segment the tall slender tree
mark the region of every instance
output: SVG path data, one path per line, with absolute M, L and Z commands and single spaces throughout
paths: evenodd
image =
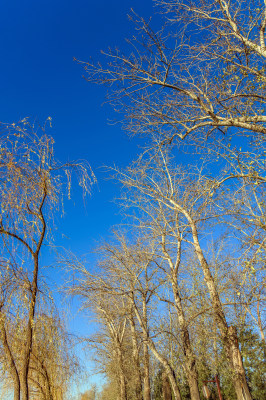
M 2 291 L 0 315 L 1 333 L 1 342 L 7 362 L 10 368 L 14 384 L 14 400 L 29 400 L 29 377 L 30 361 L 33 343 L 33 334 L 39 296 L 39 283 L 41 250 L 46 239 L 49 226 L 50 217 L 54 214 L 62 197 L 70 188 L 70 178 L 71 170 L 76 170 L 81 185 L 86 195 L 90 187 L 91 180 L 87 166 L 80 163 L 63 165 L 55 161 L 53 151 L 53 139 L 45 133 L 45 128 L 39 128 L 42 134 L 36 133 L 36 128 L 24 120 L 18 124 L 8 125 L 1 125 L 2 130 L 0 140 L 1 144 L 0 153 L 1 182 L 0 191 L 0 205 L 1 209 L 0 228 L 0 233 L 2 245 L 2 257 L 7 261 L 7 266 L 13 266 L 11 275 L 8 269 L 7 274 L 1 275 L 6 282 L 10 278 L 11 283 L 19 279 L 20 290 L 24 298 L 23 318 L 21 320 L 25 326 L 22 331 L 24 335 L 19 366 L 12 351 L 11 340 L 7 333 L 6 322 L 10 306 L 18 310 L 19 300 L 16 293 L 11 289 Z M 65 184 L 63 174 L 67 174 Z M 7 287 L 12 288 L 13 284 L 9 283 Z M 9 302 L 6 302 L 8 292 Z

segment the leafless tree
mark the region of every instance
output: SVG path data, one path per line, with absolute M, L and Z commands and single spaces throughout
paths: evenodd
M 7 362 L 9 364 L 14 384 L 14 400 L 19 400 L 21 395 L 23 400 L 29 400 L 29 379 L 30 360 L 32 351 L 34 326 L 39 295 L 40 253 L 47 235 L 49 218 L 54 214 L 64 194 L 70 190 L 71 180 L 71 171 L 76 170 L 79 181 L 84 190 L 84 195 L 89 190 L 91 182 L 88 168 L 81 163 L 63 165 L 55 161 L 53 151 L 53 139 L 45 134 L 44 128 L 40 128 L 42 134 L 36 133 L 36 128 L 24 120 L 18 124 L 8 125 L 1 124 L 1 141 L 0 158 L 1 179 L 0 200 L 1 208 L 0 231 L 2 246 L 2 258 L 6 261 L 8 266 L 13 265 L 12 273 L 7 272 L 3 277 L 10 290 L 1 290 L 1 341 Z M 20 287 L 24 300 L 23 316 L 19 316 L 25 325 L 24 335 L 21 350 L 22 354 L 20 366 L 17 363 L 10 344 L 12 339 L 8 337 L 5 323 L 10 307 L 16 308 L 19 303 L 18 292 L 14 292 L 15 279 L 20 279 L 16 285 Z M 65 186 L 63 176 L 66 175 Z M 8 280 L 10 275 L 13 280 Z
M 161 149 L 152 161 L 145 164 L 142 160 L 139 165 L 135 165 L 126 172 L 120 174 L 120 180 L 126 188 L 132 189 L 132 205 L 140 204 L 140 207 L 144 207 L 144 204 L 155 203 L 160 203 L 179 216 L 180 224 L 187 227 L 189 236 L 185 239 L 191 243 L 200 264 L 204 277 L 205 282 L 209 292 L 210 298 L 217 324 L 219 328 L 230 365 L 235 389 L 238 399 L 242 399 L 244 393 L 247 398 L 251 398 L 245 375 L 242 359 L 238 344 L 237 333 L 235 327 L 228 324 L 225 313 L 210 266 L 206 258 L 204 249 L 199 238 L 204 222 L 215 218 L 219 220 L 219 196 L 216 189 L 219 185 L 216 180 L 210 181 L 201 171 L 186 173 L 180 168 L 171 168 L 167 155 Z M 126 199 L 131 199 L 128 195 Z
M 215 131 L 225 134 L 225 132 L 264 136 L 266 132 L 265 97 L 265 84 L 266 80 L 264 64 L 266 55 L 265 40 L 265 2 L 219 0 L 215 1 L 157 0 L 158 10 L 163 16 L 162 28 L 155 32 L 152 28 L 152 24 L 133 14 L 131 18 L 135 24 L 137 33 L 129 43 L 128 54 L 116 49 L 104 52 L 104 63 L 81 62 L 85 69 L 85 77 L 88 81 L 111 86 L 109 100 L 126 118 L 125 127 L 131 132 L 160 136 L 163 143 L 172 142 L 175 138 L 196 137 L 201 140 Z
M 164 356 L 156 346 L 156 344 L 152 338 L 151 329 L 150 304 L 152 299 L 156 294 L 162 284 L 163 280 L 156 278 L 159 270 L 156 261 L 156 255 L 152 243 L 148 251 L 148 244 L 139 242 L 134 246 L 129 246 L 124 238 L 120 238 L 120 247 L 112 247 L 110 246 L 108 250 L 114 261 L 116 268 L 116 276 L 118 281 L 122 271 L 124 278 L 122 285 L 120 280 L 120 286 L 127 289 L 123 292 L 128 298 L 129 303 L 135 314 L 142 332 L 143 344 L 144 380 L 143 399 L 147 400 L 151 397 L 149 363 L 149 357 L 148 348 L 155 357 L 163 366 L 171 383 L 174 395 L 176 399 L 181 399 L 180 394 L 173 369 L 167 356 Z

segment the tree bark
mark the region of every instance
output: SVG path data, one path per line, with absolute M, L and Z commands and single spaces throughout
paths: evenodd
M 8 343 L 5 326 L 5 317 L 1 311 L 0 312 L 0 330 L 1 340 L 3 347 L 6 359 L 10 366 L 11 377 L 12 377 L 14 388 L 14 400 L 20 400 L 20 381 L 18 372 L 16 366 L 15 361 L 12 354 Z
M 133 354 L 133 358 L 135 370 L 136 377 L 135 392 L 135 399 L 138 400 L 143 400 L 142 391 L 142 380 L 140 362 L 138 346 L 138 345 L 135 322 L 132 313 L 130 313 L 129 320 L 131 332 L 132 342 Z
M 252 400 L 249 388 L 247 384 L 241 353 L 239 349 L 238 339 L 237 334 L 236 328 L 232 326 L 229 326 L 223 338 L 225 344 L 225 348 L 227 352 L 227 357 L 230 361 L 231 367 L 233 371 L 233 380 L 236 394 L 238 400 Z
M 21 388 L 22 400 L 29 400 L 29 396 L 28 377 L 29 369 L 30 357 L 32 350 L 32 346 L 33 328 L 35 313 L 37 295 L 38 287 L 38 272 L 39 266 L 38 253 L 34 255 L 34 268 L 32 285 L 32 289 L 31 294 L 32 292 L 29 314 L 28 321 L 26 331 L 26 340 L 22 363 L 21 372 Z
M 118 360 L 119 375 L 120 389 L 120 400 L 127 400 L 126 380 L 125 378 L 123 364 L 123 357 L 121 349 L 119 343 L 117 343 L 116 351 Z
M 144 342 L 143 345 L 143 355 L 144 373 L 144 397 L 143 395 L 144 400 L 150 400 L 151 398 L 150 379 L 150 366 L 149 353 L 148 346 L 146 342 Z
M 162 374 L 162 388 L 163 400 L 172 400 L 172 395 L 171 388 L 167 374 L 164 371 Z
M 149 355 L 148 344 L 146 340 L 144 340 L 143 345 L 143 350 L 144 378 L 144 400 L 150 400 L 151 396 L 150 381 L 150 372 L 149 359 Z M 143 324 L 148 335 L 147 311 L 147 302 L 146 295 L 147 297 L 146 291 L 144 295 L 143 294 L 142 304 Z

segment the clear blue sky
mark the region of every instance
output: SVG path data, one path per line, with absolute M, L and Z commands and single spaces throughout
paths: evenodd
M 138 150 L 137 140 L 130 141 L 120 127 L 108 125 L 107 120 L 113 117 L 111 107 L 101 105 L 104 101 L 105 88 L 89 84 L 82 78 L 83 70 L 73 59 L 87 60 L 91 57 L 98 59 L 101 50 L 116 46 L 123 47 L 125 38 L 130 37 L 133 32 L 133 26 L 128 22 L 127 15 L 132 7 L 140 16 L 149 17 L 153 12 L 153 4 L 152 0 L 62 0 L 2 0 L 0 6 L 0 52 L 1 56 L 0 69 L 0 121 L 10 123 L 26 117 L 43 123 L 48 116 L 52 116 L 53 124 L 52 134 L 56 142 L 55 147 L 57 158 L 63 161 L 74 159 L 84 159 L 88 160 L 98 179 L 98 187 L 94 188 L 85 210 L 79 197 L 74 195 L 75 205 L 67 203 L 65 218 L 59 224 L 59 232 L 56 244 L 62 244 L 79 254 L 85 253 L 92 248 L 98 239 L 107 235 L 111 226 L 119 222 L 118 210 L 111 201 L 116 193 L 116 188 L 111 181 L 106 181 L 99 167 L 103 165 L 112 165 L 125 166 L 134 158 Z M 78 331 L 80 322 L 76 322 L 74 329 Z M 62 239 L 61 233 L 65 234 L 70 240 Z M 86 328 L 80 325 L 83 334 Z

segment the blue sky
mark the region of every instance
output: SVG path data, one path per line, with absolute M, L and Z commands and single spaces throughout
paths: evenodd
M 98 185 L 94 187 L 85 209 L 80 194 L 74 194 L 72 203 L 67 201 L 65 208 L 66 214 L 63 220 L 58 222 L 58 233 L 55 244 L 63 245 L 78 254 L 87 253 L 101 237 L 106 237 L 110 232 L 110 227 L 120 221 L 117 208 L 112 202 L 118 188 L 109 180 L 105 180 L 106 174 L 99 168 L 104 165 L 126 166 L 138 153 L 138 139 L 130 140 L 118 125 L 114 126 L 108 125 L 107 120 L 114 117 L 112 109 L 106 105 L 102 105 L 104 101 L 105 88 L 92 85 L 82 79 L 83 69 L 73 61 L 73 57 L 85 61 L 91 57 L 97 60 L 101 51 L 111 47 L 124 47 L 124 38 L 130 37 L 134 30 L 133 26 L 128 22 L 127 15 L 132 7 L 139 15 L 149 18 L 154 9 L 152 0 L 94 0 L 2 0 L 0 7 L 0 46 L 1 50 L 0 77 L 0 121 L 12 123 L 26 117 L 43 123 L 48 116 L 52 117 L 53 128 L 51 133 L 55 139 L 56 157 L 62 161 L 77 159 L 84 159 L 88 160 L 98 180 Z M 79 318 L 70 323 L 73 330 L 85 332 L 87 328 Z M 53 277 L 59 282 L 58 274 Z
M 124 39 L 134 34 L 134 27 L 129 23 L 127 15 L 132 7 L 138 15 L 148 18 L 155 12 L 152 0 L 67 0 L 0 0 L 0 121 L 12 123 L 26 117 L 44 123 L 47 117 L 52 117 L 53 128 L 51 133 L 55 139 L 56 157 L 62 162 L 75 159 L 84 159 L 89 162 L 99 182 L 93 189 L 91 197 L 87 201 L 85 209 L 80 193 L 74 193 L 72 202 L 65 202 L 65 219 L 56 218 L 58 229 L 55 238 L 55 245 L 64 246 L 79 255 L 90 252 L 101 238 L 108 238 L 112 226 L 120 222 L 121 218 L 118 209 L 113 202 L 114 197 L 119 194 L 119 189 L 111 180 L 107 180 L 108 174 L 100 167 L 116 165 L 122 167 L 127 166 L 139 151 L 140 139 L 130 140 L 118 125 L 108 125 L 107 120 L 116 118 L 110 106 L 103 105 L 106 88 L 90 84 L 82 78 L 83 71 L 80 65 L 73 61 L 73 57 L 86 62 L 91 56 L 95 61 L 99 58 L 101 50 L 106 50 L 109 46 L 123 48 L 125 44 Z M 70 319 L 69 326 L 73 333 L 90 334 L 94 324 L 86 322 L 81 316 Z M 49 279 L 61 284 L 61 271 L 52 270 Z M 77 307 L 76 300 L 72 305 L 71 312 L 75 316 Z M 92 268 L 96 257 L 92 254 L 89 258 L 89 263 Z M 50 257 L 44 252 L 43 264 L 50 262 Z M 81 390 L 87 388 L 86 383 Z
M 107 120 L 113 117 L 112 110 L 108 105 L 103 106 L 105 88 L 92 85 L 82 79 L 83 70 L 73 59 L 87 60 L 91 57 L 98 59 L 101 50 L 105 50 L 109 46 L 123 47 L 125 37 L 130 37 L 134 27 L 128 22 L 127 15 L 131 8 L 143 17 L 149 17 L 153 12 L 153 0 L 115 0 L 111 1 L 103 0 L 94 1 L 90 0 L 24 0 L 2 0 L 0 10 L 0 40 L 1 52 L 0 75 L 0 122 L 13 122 L 25 117 L 42 122 L 50 115 L 53 120 L 52 134 L 56 140 L 55 148 L 57 157 L 62 161 L 73 159 L 87 159 L 98 178 L 98 187 L 94 188 L 92 197 L 88 200 L 86 212 L 81 208 L 82 201 L 75 196 L 76 206 L 66 205 L 67 214 L 61 227 L 65 235 L 70 238 L 74 249 L 80 251 L 95 239 L 105 234 L 109 227 L 118 221 L 114 207 L 110 200 L 114 197 L 116 189 L 111 182 L 103 179 L 104 173 L 98 168 L 103 165 L 126 165 L 135 155 L 138 150 L 136 140 L 129 140 L 119 126 L 109 126 Z

